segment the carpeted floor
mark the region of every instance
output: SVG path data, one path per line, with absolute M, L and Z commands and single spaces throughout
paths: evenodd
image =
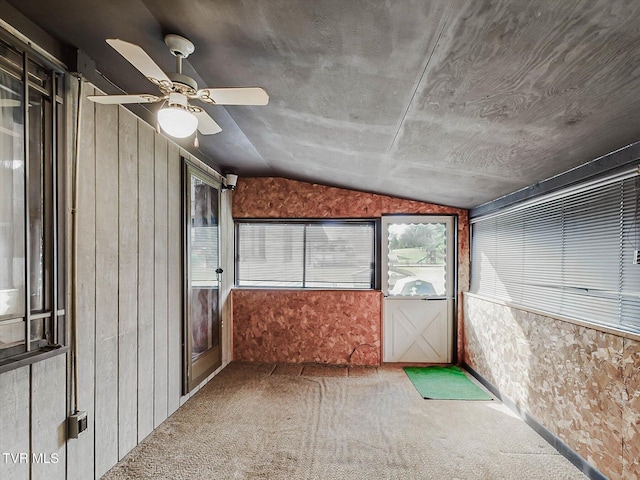
M 307 367 L 266 364 L 231 364 L 111 470 L 104 479 L 338 479 L 435 479 L 439 480 L 478 479 L 586 479 L 583 474 L 498 401 L 443 401 L 422 399 L 400 367 L 349 370 L 333 367 Z

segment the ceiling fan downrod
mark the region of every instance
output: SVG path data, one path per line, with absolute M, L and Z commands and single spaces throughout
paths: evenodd
M 177 73 L 182 74 L 182 59 L 186 58 L 195 51 L 195 47 L 193 43 L 187 39 L 179 35 L 173 34 L 167 34 L 164 39 L 165 43 L 169 49 L 170 53 L 176 57 L 176 69 Z
M 176 72 L 169 74 L 170 79 L 176 84 L 179 84 L 183 87 L 174 89 L 181 93 L 188 95 L 194 95 L 198 89 L 197 84 L 194 79 L 182 73 L 182 61 L 195 51 L 195 47 L 193 43 L 187 39 L 179 35 L 173 34 L 165 35 L 165 42 L 171 54 L 176 57 Z

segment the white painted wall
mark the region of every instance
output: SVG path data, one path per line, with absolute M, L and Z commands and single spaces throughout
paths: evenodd
M 5 462 L 0 456 L 0 479 L 80 479 L 99 478 L 190 397 L 181 395 L 182 278 L 181 271 L 181 155 L 198 161 L 122 107 L 97 105 L 85 99 L 94 92 L 93 86 L 85 85 L 81 116 L 78 266 L 79 409 L 89 411 L 89 429 L 77 439 L 66 440 L 66 416 L 72 405 L 67 393 L 70 374 L 67 355 L 62 355 L 0 375 L 0 452 L 57 454 L 59 461 L 54 464 L 32 464 Z M 231 343 L 229 295 L 233 280 L 233 222 L 231 216 L 231 192 L 222 194 L 221 238 L 223 277 L 221 296 L 223 303 L 223 366 L 229 362 Z

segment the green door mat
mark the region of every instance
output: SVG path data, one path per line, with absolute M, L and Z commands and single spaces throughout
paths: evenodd
M 456 366 L 439 367 L 435 366 L 431 367 L 404 367 L 405 372 L 423 398 L 428 399 L 451 400 L 492 400 L 492 397 L 468 379 L 464 372 Z

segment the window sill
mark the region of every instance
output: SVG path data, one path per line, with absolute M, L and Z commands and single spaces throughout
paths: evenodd
M 66 346 L 53 347 L 49 346 L 38 349 L 38 350 L 29 352 L 0 361 L 0 374 L 32 364 L 58 355 L 64 354 L 70 349 Z
M 373 291 L 380 292 L 380 289 L 372 288 L 339 288 L 317 287 L 291 287 L 285 286 L 281 287 L 271 286 L 233 286 L 232 290 L 244 290 L 267 291 L 296 291 L 300 292 L 311 291 L 328 291 L 351 292 L 371 292 Z

